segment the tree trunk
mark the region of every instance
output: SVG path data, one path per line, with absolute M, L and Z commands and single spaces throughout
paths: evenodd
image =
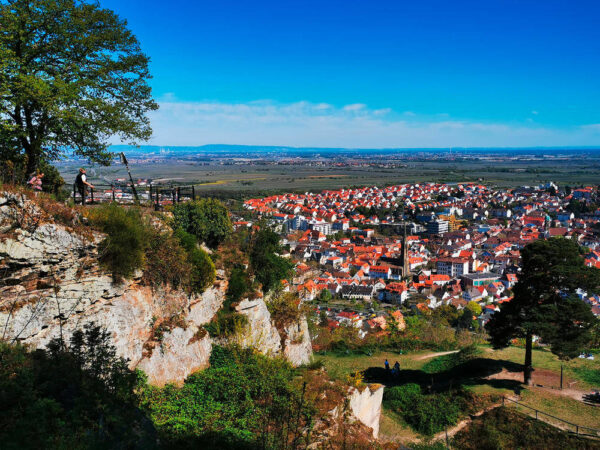
M 528 385 L 532 385 L 532 381 L 531 376 L 533 371 L 532 362 L 532 333 L 528 332 L 527 331 L 526 338 L 524 373 L 524 384 Z
M 39 166 L 39 153 L 33 146 L 29 145 L 29 146 L 25 148 L 27 160 L 25 176 L 26 180 L 30 176 L 36 172 Z

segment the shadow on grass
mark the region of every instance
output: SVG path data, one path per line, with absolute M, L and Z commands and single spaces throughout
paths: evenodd
M 389 387 L 411 383 L 415 383 L 429 391 L 442 392 L 450 390 L 459 385 L 487 385 L 495 388 L 512 390 L 518 394 L 521 389 L 521 382 L 514 380 L 486 379 L 491 375 L 498 373 L 505 369 L 510 372 L 523 372 L 523 365 L 509 361 L 484 358 L 475 358 L 459 364 L 447 370 L 435 373 L 428 373 L 422 370 L 401 370 L 396 376 L 382 367 L 371 367 L 363 371 L 364 381 L 371 383 L 379 383 Z

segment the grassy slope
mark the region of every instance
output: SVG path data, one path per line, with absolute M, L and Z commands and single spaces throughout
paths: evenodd
M 568 397 L 560 396 L 543 389 L 523 387 L 521 393 L 523 403 L 571 422 L 584 426 L 600 428 L 600 407 L 589 406 Z M 383 367 L 386 357 L 392 366 L 397 359 L 403 369 L 420 369 L 432 359 L 421 359 L 432 352 L 425 351 L 400 355 L 392 352 L 379 352 L 372 355 L 356 355 L 340 356 L 332 354 L 321 355 L 316 358 L 322 360 L 332 378 L 343 379 L 352 372 L 365 370 L 369 367 Z M 591 373 L 600 369 L 600 357 L 595 361 L 576 359 L 568 361 L 561 361 L 550 352 L 542 349 L 535 349 L 533 356 L 534 367 L 559 372 L 563 363 L 565 377 L 578 382 L 573 387 L 584 390 L 597 386 L 589 382 Z M 394 413 L 384 408 L 381 423 L 381 438 L 406 443 L 418 436 Z M 516 347 L 495 351 L 487 346 L 481 346 L 484 351 L 482 356 L 486 358 L 512 361 L 521 365 L 524 359 L 524 349 Z M 469 386 L 476 393 L 493 392 L 508 395 L 514 394 L 514 390 L 482 384 Z

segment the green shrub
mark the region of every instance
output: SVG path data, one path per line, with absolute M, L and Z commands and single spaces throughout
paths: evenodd
M 418 384 L 411 383 L 390 388 L 384 392 L 384 405 L 397 413 L 413 428 L 420 433 L 426 435 L 432 435 L 457 422 L 462 413 L 467 413 L 460 406 L 467 408 L 468 402 L 460 401 L 464 395 L 471 398 L 471 394 L 460 390 L 449 393 L 433 394 L 425 395 Z
M 48 348 L 31 351 L 24 346 L 0 344 L 0 447 L 7 450 L 36 449 L 67 449 L 152 448 L 157 435 L 148 425 L 148 420 L 139 414 L 137 389 L 144 381 L 140 373 L 130 371 L 125 360 L 116 356 L 115 348 L 110 344 L 110 333 L 90 324 L 82 330 L 77 330 L 69 342 L 52 341 Z
M 384 391 L 384 400 L 389 407 L 395 410 L 403 410 L 410 407 L 417 402 L 422 396 L 420 385 L 413 383 L 409 383 L 404 385 L 389 388 Z
M 219 201 L 215 199 L 200 199 L 202 200 L 177 204 L 173 207 L 174 223 L 174 228 L 181 228 L 185 231 L 195 236 L 199 241 L 204 243 L 211 248 L 215 248 L 231 234 L 233 229 L 229 214 L 225 206 Z
M 198 247 L 189 252 L 189 259 L 191 266 L 191 274 L 190 285 L 193 292 L 201 293 L 207 288 L 212 285 L 215 279 L 215 266 L 209 255 L 203 249 Z
M 432 374 L 447 371 L 457 366 L 475 358 L 481 354 L 481 350 L 475 345 L 469 345 L 456 353 L 445 355 L 432 359 L 424 365 L 422 369 L 424 372 Z
M 201 293 L 214 282 L 216 274 L 215 266 L 212 260 L 205 250 L 198 246 L 196 237 L 180 228 L 174 232 L 174 236 L 178 239 L 182 247 L 186 250 L 190 267 L 190 275 L 189 286 L 191 291 L 197 293 Z
M 116 280 L 129 277 L 138 269 L 144 267 L 145 252 L 149 245 L 150 230 L 149 226 L 144 220 L 138 208 L 125 208 L 113 203 L 102 205 L 90 211 L 90 218 L 93 224 L 107 235 L 105 239 L 98 246 L 100 261 L 112 274 Z
M 151 234 L 149 246 L 146 255 L 146 261 L 144 273 L 144 281 L 149 284 L 155 287 L 165 284 L 168 284 L 174 288 L 190 289 L 191 266 L 188 260 L 188 255 L 186 251 L 175 236 L 169 233 L 154 230 Z
M 289 275 L 294 265 L 288 260 L 278 255 L 282 250 L 279 235 L 266 226 L 262 226 L 260 230 L 252 237 L 250 252 L 250 258 L 251 268 L 257 281 L 262 284 L 262 289 L 265 293 L 278 286 L 281 281 Z
M 251 289 L 251 283 L 248 275 L 244 269 L 240 267 L 236 267 L 232 269 L 229 279 L 228 288 L 226 294 L 228 299 L 234 302 L 240 301 Z
M 288 292 L 281 292 L 276 295 L 267 303 L 267 307 L 274 322 L 279 330 L 293 323 L 297 323 L 305 313 L 300 305 L 300 299 L 296 293 Z
M 204 325 L 204 327 L 211 337 L 229 337 L 237 335 L 243 332 L 243 331 L 248 324 L 248 318 L 243 314 L 233 311 L 226 307 L 222 307 L 208 324 Z
M 232 348 L 224 349 L 215 345 L 211 359 L 211 367 L 195 373 L 188 378 L 181 389 L 170 386 L 163 388 L 149 388 L 143 393 L 142 402 L 143 409 L 149 414 L 159 432 L 162 443 L 168 448 L 212 448 L 227 449 L 250 448 L 286 448 L 289 444 L 288 438 L 301 430 L 307 422 L 308 405 L 301 403 L 299 390 L 292 384 L 294 372 L 289 364 L 279 359 L 271 359 L 251 351 Z M 303 439 L 299 446 L 305 447 Z

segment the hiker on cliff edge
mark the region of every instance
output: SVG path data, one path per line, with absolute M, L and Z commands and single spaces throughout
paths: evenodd
M 81 197 L 81 204 L 85 206 L 85 199 L 87 191 L 87 187 L 93 190 L 94 186 L 87 181 L 86 171 L 84 168 L 80 168 L 77 176 L 75 180 L 76 187 Z

